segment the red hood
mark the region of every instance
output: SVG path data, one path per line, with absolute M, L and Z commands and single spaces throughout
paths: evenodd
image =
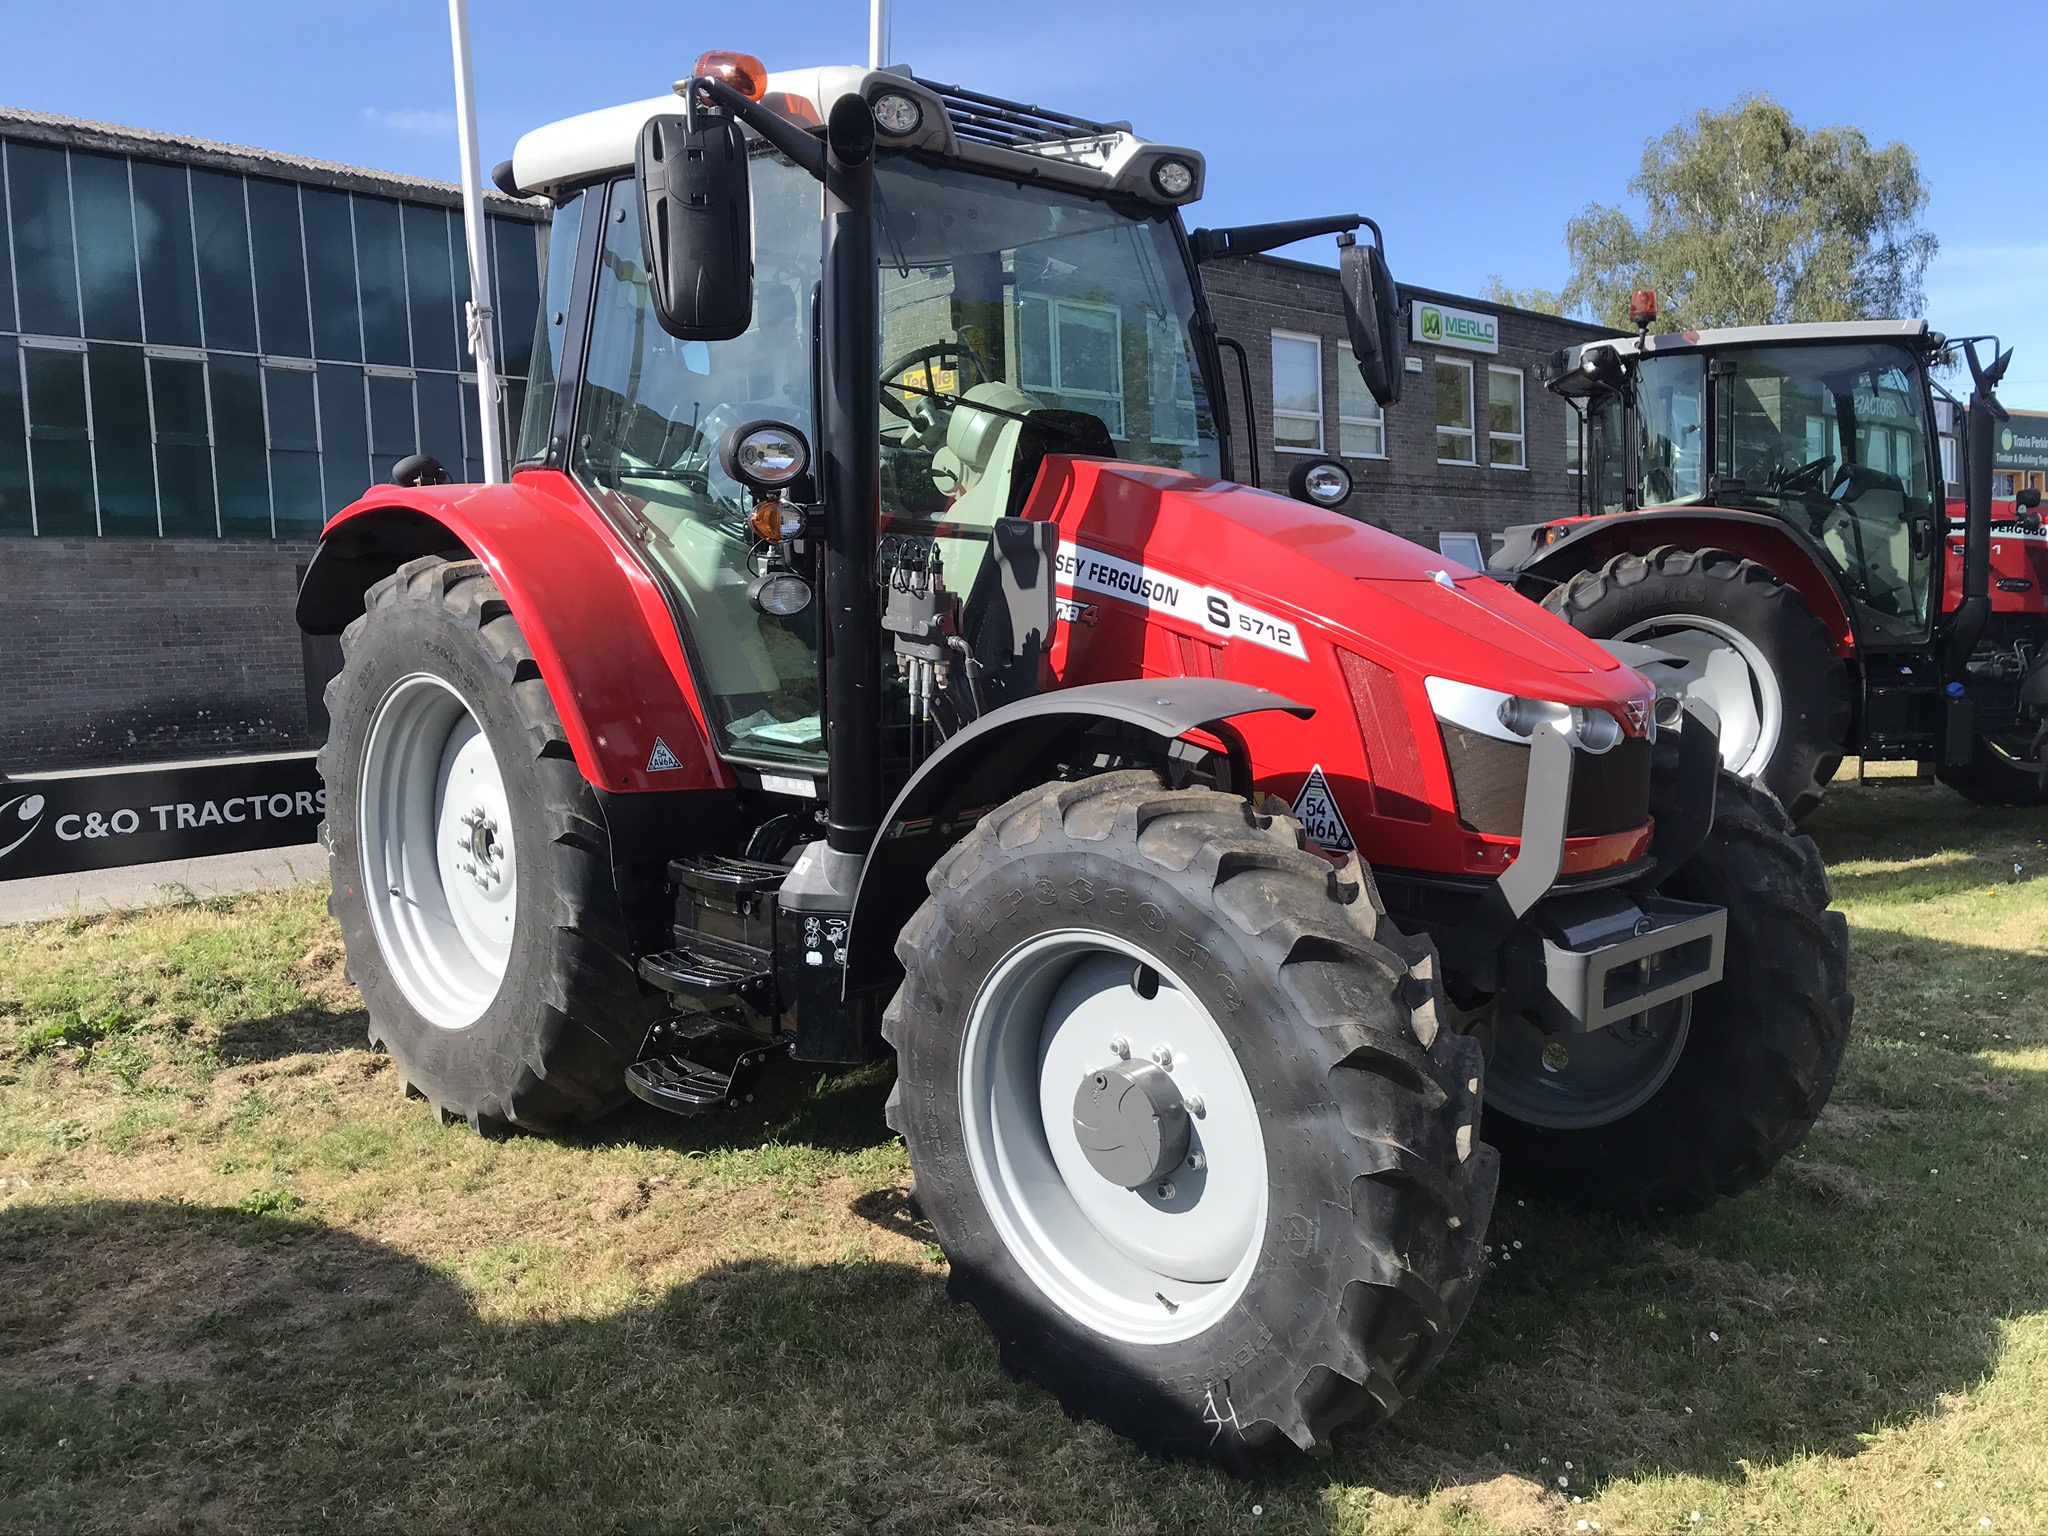
M 1408 540 L 1287 497 L 1183 472 L 1104 460 L 1049 460 L 1025 515 L 1060 522 L 1063 539 L 1215 588 L 1411 676 L 1434 675 L 1563 703 L 1616 705 L 1645 696 L 1649 686 L 1599 646 L 1556 617 L 1506 588 Z

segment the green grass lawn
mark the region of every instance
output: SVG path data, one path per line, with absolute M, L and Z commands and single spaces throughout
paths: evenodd
M 1644 1231 L 1502 1200 L 1488 1285 L 1443 1369 L 1390 1431 L 1343 1441 L 1336 1459 L 1241 1483 L 1203 1466 L 1154 1464 L 1001 1373 L 974 1317 L 946 1301 L 943 1263 L 902 1209 L 906 1159 L 881 1124 L 889 1071 L 786 1078 L 745 1115 L 688 1122 L 633 1108 L 572 1141 L 483 1140 L 402 1099 L 388 1060 L 371 1052 L 320 893 L 309 889 L 0 931 L 0 1531 L 945 1531 L 1941 1532 L 2048 1533 L 2048 817 L 1976 810 L 1935 788 L 1838 790 L 1814 824 L 1853 930 L 1857 1031 L 1836 1101 L 1805 1149 L 1759 1190 L 1708 1215 Z

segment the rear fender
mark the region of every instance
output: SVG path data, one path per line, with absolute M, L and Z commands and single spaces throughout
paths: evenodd
M 1660 546 L 1723 549 L 1762 566 L 1794 590 L 1827 627 L 1840 656 L 1853 656 L 1857 646 L 1852 604 L 1834 569 L 1814 539 L 1783 521 L 1765 514 L 1729 509 L 1687 508 L 1615 514 L 1560 524 L 1566 531 L 1547 545 L 1515 536 L 1524 530 L 1510 530 L 1492 572 L 1535 600 L 1580 572 L 1596 568 L 1620 553 L 1645 554 Z
M 1277 709 L 1307 719 L 1313 710 L 1263 688 L 1224 680 L 1187 678 L 1091 684 L 1034 696 L 990 712 L 951 738 L 919 768 L 891 805 L 861 876 L 848 929 L 846 984 L 849 996 L 890 986 L 897 971 L 892 944 L 925 897 L 928 872 L 986 811 L 1049 777 L 1064 748 L 1092 728 L 1112 720 L 1151 734 L 1164 747 L 1192 731 L 1207 729 L 1241 762 L 1241 748 L 1227 722 L 1241 715 Z
M 615 795 L 733 787 L 733 775 L 713 749 L 710 730 L 668 601 L 635 552 L 571 481 L 559 472 L 531 469 L 506 484 L 482 486 L 379 487 L 329 521 L 297 601 L 299 623 L 311 633 L 337 633 L 362 612 L 366 589 L 410 559 L 433 553 L 478 559 L 488 570 L 530 645 L 580 771 L 594 787 Z M 653 768 L 658 740 L 675 766 Z

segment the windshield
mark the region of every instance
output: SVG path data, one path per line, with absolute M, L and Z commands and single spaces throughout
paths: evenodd
M 888 155 L 876 167 L 882 375 L 881 493 L 884 530 L 934 534 L 948 587 L 969 592 L 996 518 L 1013 513 L 1046 451 L 1094 454 L 1219 474 L 1217 434 L 1192 343 L 1193 289 L 1170 216 L 1137 203 L 1111 202 Z M 679 343 L 659 327 L 650 304 L 636 188 L 629 177 L 610 186 L 573 462 L 579 477 L 645 530 L 649 551 L 683 613 L 708 704 L 729 756 L 821 765 L 817 605 L 788 620 L 756 613 L 746 594 L 767 553 L 746 527 L 749 499 L 717 464 L 719 439 L 730 426 L 773 418 L 813 436 L 811 310 L 820 271 L 820 187 L 806 174 L 759 143 L 751 147 L 756 300 L 750 329 L 732 341 Z
M 1727 354 L 1717 387 L 1716 458 L 1719 503 L 1769 510 L 1803 525 L 1832 557 L 1877 623 L 1904 634 L 1924 628 L 1930 594 L 1930 540 L 1913 527 L 1937 511 L 1928 440 L 1928 412 L 1921 365 L 1908 350 L 1885 342 L 1738 349 Z
M 1705 360 L 1700 354 L 1644 357 L 1636 368 L 1634 384 L 1634 444 L 1631 470 L 1624 398 L 1618 392 L 1603 395 L 1589 407 L 1589 443 L 1595 493 L 1600 510 L 1616 513 L 1628 506 L 1657 507 L 1699 501 L 1705 495 L 1704 446 L 1706 377 Z

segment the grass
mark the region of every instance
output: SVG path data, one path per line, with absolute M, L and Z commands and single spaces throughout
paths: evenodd
M 1335 1460 L 1240 1483 L 1202 1466 L 1153 1464 L 1001 1373 L 974 1317 L 946 1303 L 942 1262 L 902 1209 L 905 1159 L 880 1122 L 889 1073 L 787 1077 L 743 1116 L 691 1123 L 633 1109 L 567 1142 L 480 1139 L 402 1100 L 387 1060 L 371 1052 L 318 891 L 299 889 L 0 932 L 0 1529 L 28 1531 L 1105 1531 L 1445 1532 L 1902 1532 L 2048 1532 L 2048 821 L 1975 809 L 1931 788 L 1838 791 L 1814 824 L 1854 931 L 1858 1031 L 1835 1103 L 1805 1148 L 1760 1189 L 1703 1217 L 1642 1231 L 1502 1200 L 1488 1285 L 1448 1363 L 1391 1431 L 1344 1441 Z

